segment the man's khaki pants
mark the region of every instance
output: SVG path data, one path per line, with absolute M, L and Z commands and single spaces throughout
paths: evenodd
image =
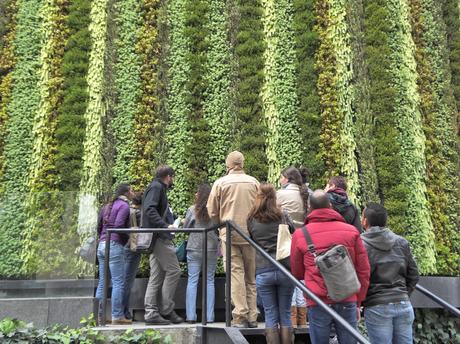
M 234 307 L 232 312 L 233 324 L 240 324 L 246 321 L 252 322 L 257 320 L 257 305 L 255 272 L 256 268 L 255 263 L 256 250 L 248 244 L 246 245 L 231 245 L 231 300 Z M 226 246 L 224 241 L 222 241 L 222 249 L 224 260 L 224 266 L 225 268 L 226 250 Z

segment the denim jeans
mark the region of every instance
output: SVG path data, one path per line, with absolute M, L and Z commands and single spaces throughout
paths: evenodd
M 364 313 L 366 327 L 369 335 L 370 342 L 373 344 L 413 344 L 412 330 L 412 326 L 414 319 L 414 312 L 410 301 L 402 301 L 400 302 L 392 303 L 374 306 L 365 308 Z
M 304 294 L 301 289 L 296 287 L 293 294 L 291 306 L 296 307 L 306 307 L 306 301 L 304 295 Z M 304 285 L 304 281 L 302 280 L 301 281 Z
M 123 297 L 124 313 L 125 317 L 129 317 L 129 303 L 132 286 L 133 286 L 141 259 L 141 253 L 130 251 L 129 247 L 125 246 L 125 263 L 124 272 L 125 276 Z
M 112 293 L 111 297 L 112 307 L 112 319 L 120 319 L 124 317 L 123 297 L 124 287 L 124 270 L 125 254 L 124 247 L 117 242 L 111 241 L 110 249 L 109 270 L 112 282 Z M 104 281 L 104 262 L 106 242 L 100 242 L 98 246 L 97 255 L 99 263 L 99 279 L 96 294 L 96 299 L 102 300 L 103 296 L 103 291 L 105 282 L 110 283 L 110 281 Z
M 335 324 L 336 333 L 340 344 L 356 344 L 357 340 L 345 330 L 345 328 L 338 323 L 328 314 L 318 306 L 313 306 L 308 308 L 309 328 L 310 336 L 312 343 L 319 344 L 329 344 L 329 339 L 332 325 Z M 328 305 L 348 322 L 352 327 L 357 328 L 357 306 L 355 302 L 349 302 L 345 303 L 339 303 Z
M 273 328 L 279 325 L 285 327 L 292 327 L 290 310 L 294 286 L 288 278 L 278 271 L 269 271 L 267 272 L 263 272 L 256 275 L 256 279 L 257 293 L 261 296 L 265 314 L 265 324 L 266 328 Z
M 189 321 L 196 321 L 197 317 L 196 310 L 196 304 L 198 283 L 202 264 L 202 253 L 199 251 L 187 251 L 188 282 L 186 292 L 186 319 Z M 215 275 L 217 260 L 217 252 L 208 251 L 207 278 L 207 322 L 214 322 L 215 287 Z

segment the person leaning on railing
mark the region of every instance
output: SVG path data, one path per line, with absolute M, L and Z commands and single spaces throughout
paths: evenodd
M 291 314 L 290 309 L 294 286 L 287 276 L 280 272 L 277 267 L 273 265 L 258 253 L 256 256 L 256 278 L 257 292 L 260 296 L 262 300 L 265 316 L 265 331 L 266 339 L 268 344 L 290 344 L 292 339 L 292 331 Z M 252 238 L 262 249 L 268 253 L 274 258 L 276 257 L 278 233 L 280 224 L 288 224 L 292 232 L 294 227 L 287 213 L 283 213 L 281 209 L 276 203 L 276 192 L 274 187 L 270 184 L 262 183 L 259 187 L 254 206 L 251 211 L 248 217 L 248 230 Z M 285 267 L 289 267 L 289 257 L 283 261 Z

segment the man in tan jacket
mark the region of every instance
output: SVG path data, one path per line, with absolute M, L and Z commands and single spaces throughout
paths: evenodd
M 247 233 L 247 217 L 254 204 L 259 183 L 255 178 L 245 174 L 243 170 L 244 162 L 244 155 L 237 151 L 232 151 L 226 159 L 227 175 L 217 180 L 213 185 L 207 204 L 208 213 L 213 221 L 217 223 L 228 220 L 232 220 Z M 236 233 L 232 233 L 231 260 L 231 299 L 234 306 L 232 314 L 234 327 L 257 327 L 256 283 L 255 278 L 255 249 Z M 221 229 L 220 235 L 225 260 L 225 229 Z

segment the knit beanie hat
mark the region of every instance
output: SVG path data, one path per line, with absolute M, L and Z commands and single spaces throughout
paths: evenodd
M 234 151 L 230 153 L 229 154 L 226 159 L 226 164 L 227 170 L 229 170 L 233 169 L 238 166 L 239 168 L 243 168 L 244 164 L 244 157 L 242 153 L 238 151 Z

